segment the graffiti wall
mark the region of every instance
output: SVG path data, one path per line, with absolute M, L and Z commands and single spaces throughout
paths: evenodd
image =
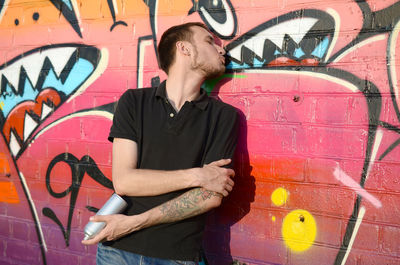
M 235 188 L 219 209 L 209 215 L 203 247 L 209 264 L 400 264 L 400 256 L 400 81 L 400 0 L 338 0 L 334 1 L 294 0 L 261 1 L 243 0 L 0 0 L 0 264 L 94 264 L 96 248 L 82 245 L 83 229 L 88 220 L 101 206 L 112 192 L 111 165 L 111 145 L 107 140 L 116 101 L 126 89 L 156 85 L 167 76 L 158 69 L 156 47 L 162 32 L 170 26 L 184 22 L 199 21 L 205 23 L 222 41 L 228 53 L 227 73 L 220 77 L 206 82 L 202 85 L 209 93 L 236 107 L 241 115 L 240 140 L 236 156 Z

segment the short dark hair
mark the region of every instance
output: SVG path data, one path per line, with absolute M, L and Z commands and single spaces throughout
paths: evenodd
M 201 27 L 209 31 L 209 30 L 205 24 L 197 22 L 191 22 L 183 24 L 174 26 L 165 31 L 162 36 L 157 48 L 159 64 L 160 68 L 168 74 L 169 69 L 175 60 L 176 44 L 177 41 L 187 41 L 191 42 L 193 34 L 191 27 L 196 26 Z

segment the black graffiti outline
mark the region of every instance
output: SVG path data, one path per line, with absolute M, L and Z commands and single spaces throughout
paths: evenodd
M 314 26 L 322 22 L 326 28 L 323 30 L 310 30 L 302 41 L 306 40 L 306 36 L 317 38 L 324 36 L 329 36 L 330 40 L 328 48 L 332 43 L 335 28 L 334 20 L 331 15 L 330 15 L 324 11 L 316 9 L 300 9 L 302 10 L 297 10 L 278 16 L 260 24 L 246 32 L 228 44 L 226 46 L 228 57 L 228 61 L 232 61 L 241 64 L 247 63 L 248 65 L 252 65 L 248 62 L 253 60 L 253 58 L 257 58 L 260 62 L 265 61 L 263 67 L 253 67 L 259 69 L 270 69 L 271 67 L 266 65 L 270 62 L 268 61 L 276 55 L 272 53 L 265 54 L 265 49 L 263 52 L 263 58 L 259 57 L 256 53 L 245 46 L 242 47 L 240 62 L 235 58 L 229 56 L 229 51 L 241 45 L 249 39 L 265 30 L 281 23 L 295 19 L 302 18 L 315 18 L 319 20 Z M 320 65 L 323 65 L 323 60 L 324 62 L 327 55 L 326 52 L 320 59 Z M 242 69 L 234 69 L 235 72 L 241 71 Z M 287 34 L 285 39 L 291 39 Z M 254 68 L 250 67 L 243 70 Z M 291 57 L 288 53 L 286 56 Z
M 84 58 L 92 62 L 95 67 L 96 68 L 100 59 L 101 53 L 97 48 L 93 46 L 75 43 L 66 43 L 64 44 L 57 44 L 44 46 L 33 49 L 23 53 L 0 65 L 0 70 L 8 65 L 13 63 L 25 56 L 32 54 L 36 52 L 40 52 L 47 49 L 61 47 L 69 47 L 73 46 L 80 50 L 79 55 L 84 55 Z M 30 199 L 30 193 L 28 188 L 25 183 L 25 180 L 17 164 L 17 160 L 22 154 L 24 150 L 29 147 L 29 139 L 25 145 L 21 146 L 21 149 L 17 156 L 15 157 L 11 155 L 13 162 L 15 168 L 24 194 L 27 199 L 27 203 L 35 225 L 36 234 L 39 242 L 40 250 L 43 262 L 44 265 L 47 265 L 46 256 L 45 243 L 40 230 L 39 225 L 39 221 L 35 213 L 36 208 L 33 203 Z M 0 116 L 1 135 L 5 143 L 7 140 L 3 132 L 2 128 L 4 124 L 5 120 L 3 116 L 0 110 L 1 115 Z M 84 48 L 96 49 L 96 56 L 90 55 Z M 99 110 L 103 108 L 110 113 L 108 105 L 99 107 Z M 65 80 L 66 77 L 62 77 L 65 75 L 64 70 L 60 76 L 60 81 Z M 74 92 L 78 90 L 76 89 Z
M 353 1 L 357 4 L 363 13 L 363 26 L 360 32 L 353 41 L 330 58 L 329 62 L 331 62 L 341 54 L 358 43 L 372 36 L 393 31 L 395 23 L 400 19 L 400 1 L 384 9 L 374 12 L 372 12 L 368 4 L 364 1 Z M 339 252 L 338 253 L 335 260 L 334 265 L 338 265 L 342 263 L 349 245 L 352 235 L 354 231 L 356 222 L 359 215 L 359 208 L 361 205 L 362 197 L 358 194 L 354 205 L 352 214 L 348 221 L 345 233 L 343 237 Z M 365 160 L 360 182 L 360 186 L 363 188 L 366 180 L 370 157 L 366 155 L 371 152 L 372 152 L 373 142 L 378 125 L 383 125 L 381 121 L 373 121 L 377 124 L 371 124 L 371 118 L 369 122 L 370 123 L 368 135 L 368 141 Z M 382 154 L 381 159 L 394 149 L 396 142 L 395 142 Z M 398 118 L 400 118 L 397 106 L 394 100 L 393 102 Z M 391 85 L 390 72 L 388 68 L 388 78 Z M 392 86 L 390 87 L 393 101 L 393 94 Z M 397 20 L 393 16 L 397 13 Z M 370 129 L 375 130 L 372 135 Z M 370 104 L 367 96 L 367 103 Z M 388 14 L 392 14 L 392 16 L 388 16 Z M 373 136 L 372 141 L 369 140 Z M 388 44 L 388 51 L 390 44 Z
M 153 44 L 154 50 L 156 54 L 156 57 L 158 58 L 157 42 L 156 29 L 155 21 L 156 19 L 156 11 L 157 1 L 159 0 L 143 0 L 143 1 L 149 8 L 149 17 L 151 30 L 152 34 Z M 159 63 L 157 59 L 158 66 L 159 66 Z M 138 64 L 138 68 L 140 67 Z
M 393 36 L 393 31 L 388 38 L 387 52 L 388 56 L 386 58 L 387 71 L 388 75 L 389 84 L 391 95 L 392 103 L 394 107 L 397 117 L 397 118 L 400 122 L 400 112 L 398 104 L 396 101 L 396 98 L 394 88 L 395 84 L 393 84 L 393 78 L 392 73 L 390 68 L 391 66 L 390 58 L 389 54 L 391 53 L 391 40 Z M 400 15 L 396 22 L 393 23 L 395 24 L 400 23 Z M 399 6 L 398 11 L 400 14 L 400 2 L 398 2 Z M 397 38 L 400 38 L 400 35 L 398 35 Z
M 358 35 L 344 47 L 328 59 L 326 63 L 320 63 L 319 67 L 309 66 L 295 66 L 273 67 L 263 68 L 265 71 L 283 69 L 298 71 L 306 71 L 322 73 L 346 80 L 356 85 L 365 96 L 368 108 L 369 118 L 368 134 L 367 145 L 363 167 L 361 174 L 360 186 L 364 187 L 367 175 L 368 168 L 371 162 L 371 155 L 376 133 L 379 126 L 399 133 L 400 129 L 390 124 L 384 123 L 379 120 L 379 116 L 381 109 L 381 95 L 379 89 L 370 81 L 361 79 L 354 75 L 348 72 L 333 68 L 329 68 L 329 64 L 341 55 L 360 42 L 372 36 L 393 31 L 394 26 L 400 18 L 400 1 L 382 10 L 372 12 L 368 4 L 364 1 L 355 0 L 363 13 L 363 26 Z M 351 237 L 354 231 L 357 218 L 358 218 L 362 197 L 357 194 L 352 213 L 348 221 L 345 233 L 340 248 L 334 262 L 335 265 L 341 264 L 348 248 Z M 379 159 L 381 159 L 385 156 L 400 144 L 400 138 L 391 145 L 386 150 Z M 244 41 L 246 33 L 227 45 L 231 48 Z M 400 121 L 400 115 L 395 103 L 393 91 L 393 85 L 391 88 L 392 101 L 396 109 L 396 113 Z M 231 69 L 230 72 L 240 72 L 248 69 Z M 396 13 L 398 17 L 393 17 Z
M 369 6 L 366 2 L 354 0 L 359 6 L 363 14 L 363 25 L 361 29 L 359 34 L 351 41 L 328 59 L 327 64 L 334 62 L 337 58 L 350 49 L 354 46 L 367 39 L 373 36 L 379 35 L 383 33 L 387 33 L 392 31 L 395 23 L 392 23 L 400 18 L 400 1 L 382 10 L 372 12 Z M 395 18 L 386 14 L 397 14 L 397 19 L 393 21 L 386 18 Z M 379 30 L 377 29 L 378 25 L 380 26 Z
M 140 79 L 139 77 L 140 73 L 140 69 L 142 69 L 142 65 L 140 63 L 140 55 L 142 51 L 141 50 L 141 43 L 144 41 L 153 39 L 153 37 L 152 35 L 149 35 L 145 36 L 139 37 L 138 41 L 137 50 L 137 57 L 136 59 L 138 67 L 137 66 L 136 73 L 136 87 L 138 88 L 143 84 L 139 84 Z M 151 81 L 151 85 L 152 87 L 157 86 L 160 84 L 160 80 L 159 76 L 155 76 L 157 77 L 153 77 Z M 157 54 L 156 55 L 157 57 Z
M 59 77 L 61 82 L 64 83 L 69 75 L 73 66 L 78 59 L 82 58 L 88 61 L 93 65 L 93 72 L 85 78 L 69 95 L 65 95 L 56 89 L 61 98 L 61 103 L 55 108 L 53 108 L 53 112 L 63 104 L 70 97 L 75 94 L 75 92 L 79 90 L 80 86 L 86 82 L 92 75 L 98 66 L 101 57 L 101 53 L 99 49 L 93 46 L 75 43 L 65 43 L 61 44 L 58 44 L 42 46 L 23 53 L 0 65 L 0 70 L 29 55 L 51 49 L 64 47 L 68 48 L 72 47 L 77 49 L 71 56 L 70 59 L 65 66 Z M 18 89 L 13 88 L 13 86 L 7 82 L 5 78 L 2 78 L 0 85 L 0 97 L 7 97 L 6 92 L 7 83 L 11 88 L 12 92 L 16 95 L 22 96 L 24 93 L 24 84 L 27 79 L 30 83 L 29 77 L 25 71 L 21 70 L 20 74 L 19 87 Z M 52 63 L 47 57 L 44 61 L 39 77 L 36 84 L 32 89 L 39 91 L 43 89 L 42 85 L 46 79 L 48 74 L 52 68 Z M 17 141 L 19 141 L 20 149 L 15 157 L 12 154 L 13 159 L 17 160 L 29 146 L 30 139 L 27 139 L 25 142 L 17 137 Z M 7 139 L 3 132 L 3 127 L 7 117 L 4 117 L 2 110 L 0 108 L 0 125 L 1 133 L 5 142 L 6 142 L 9 150 L 11 152 Z M 19 135 L 14 131 L 15 135 Z M 40 121 L 43 123 L 44 119 Z
M 65 2 L 61 0 L 50 0 L 53 5 L 57 8 L 69 23 L 74 30 L 79 36 L 81 38 L 83 37 L 81 31 L 79 24 L 79 22 L 76 15 L 76 11 L 75 11 L 73 6 L 71 3 L 71 9 L 67 6 Z
M 400 138 L 399 138 L 388 147 L 381 155 L 378 160 L 380 161 L 387 155 L 395 148 L 400 144 Z M 388 130 L 393 131 L 399 134 L 400 136 L 400 128 L 399 128 L 388 123 L 384 122 L 381 121 L 379 125 L 384 128 Z
M 72 154 L 65 152 L 67 153 L 62 153 L 53 158 L 48 167 L 46 173 L 46 187 L 51 196 L 55 198 L 62 198 L 70 194 L 70 200 L 67 225 L 66 230 L 62 223 L 52 209 L 48 207 L 44 207 L 42 210 L 43 215 L 54 221 L 60 228 L 63 234 L 65 240 L 66 246 L 69 246 L 70 235 L 72 218 L 74 213 L 76 202 L 83 179 L 86 174 L 102 186 L 107 188 L 113 190 L 112 181 L 107 178 L 101 171 L 93 159 L 88 155 L 83 156 L 80 160 Z M 71 173 L 71 185 L 62 192 L 58 192 L 54 191 L 51 185 L 51 181 L 50 176 L 53 169 L 58 163 L 65 163 L 70 167 Z
M 0 0 L 0 15 L 2 13 L 3 9 L 5 6 L 5 1 L 7 0 Z
M 113 31 L 114 28 L 119 25 L 126 26 L 127 26 L 127 23 L 121 20 L 116 21 L 116 16 L 115 11 L 114 4 L 113 0 L 107 0 L 108 8 L 109 6 L 110 12 L 111 14 L 113 19 L 113 23 L 111 27 L 110 26 L 110 31 Z

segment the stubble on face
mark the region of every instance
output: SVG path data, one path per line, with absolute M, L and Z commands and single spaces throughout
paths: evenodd
M 196 44 L 194 42 L 192 43 L 193 49 L 193 58 L 191 62 L 191 69 L 200 71 L 204 74 L 205 78 L 206 79 L 210 79 L 215 78 L 221 75 L 225 72 L 225 66 L 221 63 L 218 67 L 211 64 L 210 61 L 206 60 L 207 59 L 202 60 L 198 58 L 198 52 Z

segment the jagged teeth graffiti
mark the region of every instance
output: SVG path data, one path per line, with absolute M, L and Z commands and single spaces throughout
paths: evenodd
M 244 34 L 238 39 L 227 45 L 227 50 L 231 61 L 227 67 L 231 69 L 262 68 L 269 66 L 286 65 L 316 65 L 323 61 L 326 55 L 333 38 L 334 28 L 334 19 L 329 15 L 321 11 L 313 10 L 304 10 L 289 13 L 266 22 L 256 27 Z
M 0 96 L 2 108 L 0 113 L 2 132 L 7 142 L 12 155 L 17 158 L 27 145 L 28 140 L 34 131 L 49 115 L 53 111 L 57 108 L 78 90 L 83 83 L 94 73 L 100 61 L 101 53 L 97 48 L 88 46 L 56 45 L 58 46 L 46 46 L 28 52 L 6 63 L 0 67 L 1 87 L 1 94 Z

